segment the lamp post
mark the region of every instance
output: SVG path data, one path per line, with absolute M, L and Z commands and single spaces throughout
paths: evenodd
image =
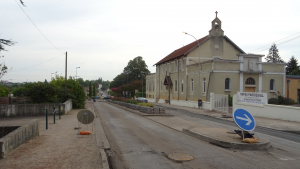
M 183 33 L 191 36 L 196 39 L 197 42 L 199 47 L 199 61 L 198 65 L 199 63 L 198 68 L 198 72 L 199 76 L 198 81 L 198 101 L 200 98 L 200 44 L 198 40 L 192 35 L 185 32 L 183 32 Z
M 80 67 L 76 67 L 76 82 L 77 80 L 77 68 L 81 68 Z
M 51 77 L 50 82 L 52 79 L 52 74 L 56 74 L 58 72 L 56 71 L 55 73 L 51 73 Z

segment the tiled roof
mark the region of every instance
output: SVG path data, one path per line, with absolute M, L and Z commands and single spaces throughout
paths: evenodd
M 195 41 L 191 43 L 178 49 L 174 51 L 170 54 L 155 64 L 156 65 L 158 65 L 170 60 L 174 59 L 181 56 L 184 56 L 184 54 L 193 48 L 198 45 L 197 41 Z M 205 41 L 208 36 L 208 35 L 198 40 L 199 42 L 200 43 L 204 41 Z
M 300 79 L 300 75 L 286 75 L 286 78 L 289 78 Z
M 155 64 L 156 65 L 162 64 L 163 63 L 185 55 L 196 47 L 198 46 L 198 45 L 197 41 L 195 41 L 191 43 L 178 49 L 174 51 L 170 54 Z M 245 54 L 245 52 L 240 48 L 232 41 L 226 36 L 222 36 L 230 43 L 243 54 Z M 204 42 L 208 39 L 209 39 L 209 35 L 206 36 L 198 40 L 200 44 Z

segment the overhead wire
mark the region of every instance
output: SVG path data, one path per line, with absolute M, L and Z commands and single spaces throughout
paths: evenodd
M 28 69 L 32 67 L 33 67 L 46 63 L 59 57 L 63 55 L 66 55 L 64 54 L 60 54 L 60 55 L 54 58 L 48 60 L 44 62 L 36 64 L 37 65 L 33 65 L 25 68 L 23 68 L 13 71 L 9 71 L 12 72 L 16 72 L 21 70 Z
M 60 50 L 48 39 L 36 25 L 32 20 L 23 9 L 19 4 L 17 1 L 18 0 L 15 0 L 15 1 L 20 8 L 23 12 L 28 18 L 31 22 L 42 35 L 51 45 L 59 51 L 62 52 L 61 50 Z
M 265 47 L 268 46 L 269 46 L 275 43 L 283 40 L 290 37 L 300 33 L 300 32 L 296 32 L 298 33 L 293 34 L 282 39 L 276 41 L 272 43 L 270 43 L 261 47 L 255 49 L 249 52 L 257 51 L 255 50 L 260 50 L 260 49 Z M 298 36 L 299 38 L 299 35 Z

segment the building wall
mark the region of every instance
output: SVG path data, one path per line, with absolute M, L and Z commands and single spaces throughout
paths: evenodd
M 262 70 L 264 72 L 271 72 L 276 73 L 274 72 L 279 73 L 284 73 L 285 65 L 286 64 L 273 64 L 263 63 Z
M 220 59 L 226 59 L 237 60 L 238 58 L 237 54 L 238 54 L 242 53 L 238 50 L 230 43 L 224 38 L 223 39 L 223 57 Z
M 154 99 L 156 95 L 154 94 L 156 94 L 155 89 L 156 78 L 156 74 L 154 73 L 155 74 L 150 74 L 146 76 L 146 98 L 150 98 Z
M 300 100 L 298 100 L 298 96 L 299 98 L 298 93 L 299 95 L 298 90 L 300 90 L 300 79 L 298 79 L 287 78 L 286 83 L 286 90 L 285 88 L 286 92 L 286 97 L 289 96 L 289 98 L 293 99 L 293 100 L 299 104 L 300 102 Z M 289 85 L 288 87 L 287 80 L 289 79 L 290 80 Z M 288 90 L 289 88 L 289 94 L 287 94 Z
M 283 80 L 284 76 L 283 75 L 273 74 L 263 74 L 262 77 L 262 93 L 267 93 L 268 95 L 269 100 L 271 98 L 278 97 L 275 95 L 277 91 L 281 95 L 283 95 L 283 89 L 284 91 L 283 84 Z M 275 83 L 275 90 L 273 91 L 270 90 L 270 80 L 273 79 L 274 79 Z
M 237 93 L 240 89 L 239 88 L 239 73 L 227 73 L 223 72 L 225 73 L 212 73 L 211 76 L 210 87 L 209 92 L 213 92 L 216 94 L 222 94 L 226 95 L 230 94 L 232 97 L 232 95 Z M 230 79 L 230 90 L 226 90 L 225 92 L 225 79 L 228 78 Z

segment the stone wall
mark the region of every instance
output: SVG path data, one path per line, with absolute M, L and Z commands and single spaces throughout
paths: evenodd
M 48 114 L 52 114 L 53 112 L 53 106 L 55 106 L 56 113 L 58 114 L 59 106 L 61 106 L 61 110 L 62 114 L 66 114 L 67 113 L 72 109 L 72 102 L 73 101 L 69 100 L 62 104 L 57 103 L 55 104 L 1 104 L 0 107 L 0 117 L 7 116 L 5 117 L 22 116 L 32 116 L 45 115 L 46 109 L 48 109 Z
M 33 138 L 39 135 L 39 127 L 38 129 L 39 123 L 37 119 L 35 119 L 24 125 L 18 128 L 0 139 L 0 159 L 3 158 L 9 153 L 19 146 Z

